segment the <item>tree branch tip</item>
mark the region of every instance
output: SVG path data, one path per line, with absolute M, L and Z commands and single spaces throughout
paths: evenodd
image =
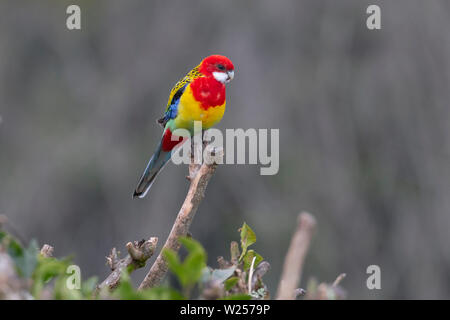
M 269 263 L 266 261 L 261 261 L 255 269 L 252 279 L 252 287 L 255 287 L 256 283 L 260 280 L 261 280 L 264 275 L 269 271 L 271 267 Z
M 140 241 L 128 242 L 126 245 L 127 250 L 131 258 L 135 261 L 143 262 L 150 258 L 154 251 L 156 247 L 158 241 L 158 237 L 153 237 L 145 241 L 144 239 Z
M 103 287 L 107 287 L 111 290 L 115 289 L 119 283 L 122 273 L 125 268 L 131 267 L 130 271 L 143 267 L 145 263 L 153 254 L 156 248 L 158 241 L 158 237 L 152 237 L 147 240 L 128 242 L 126 245 L 128 255 L 122 259 L 118 258 L 119 254 L 115 247 L 111 249 L 111 254 L 106 257 L 107 263 L 110 267 L 112 271 L 108 277 L 103 282 L 97 286 L 96 293 L 97 295 Z
M 41 255 L 48 258 L 48 257 L 52 257 L 53 255 L 54 248 L 50 245 L 46 244 L 44 244 L 41 249 L 40 252 Z
M 258 265 L 255 271 L 255 273 L 260 273 L 262 277 L 266 272 L 270 270 L 271 267 L 269 262 L 265 261 L 261 261 Z
M 237 264 L 240 254 L 239 245 L 236 241 L 232 241 L 230 244 L 230 251 L 231 261 L 233 264 Z
M 295 297 L 297 298 L 301 296 L 304 296 L 306 294 L 306 290 L 302 288 L 297 288 L 295 291 Z
M 114 246 L 111 250 L 111 253 L 107 256 L 106 257 L 106 262 L 107 264 L 113 272 L 116 269 L 118 261 L 118 252 Z
M 139 247 L 139 243 L 135 242 L 134 243 L 128 242 L 126 245 L 127 250 L 132 260 L 137 261 L 141 261 L 143 258 L 143 253 L 140 249 Z
M 305 257 L 308 251 L 310 243 L 316 224 L 316 220 L 313 215 L 307 212 L 301 212 L 297 218 L 297 227 L 291 239 L 290 245 L 283 265 L 283 270 L 278 288 L 277 299 L 281 300 L 288 299 L 295 299 L 295 290 L 300 282 Z
M 308 212 L 304 212 L 306 211 L 299 213 L 297 220 L 298 226 L 303 228 L 314 229 L 317 224 L 317 222 L 314 216 Z
M 219 256 L 218 258 L 217 256 L 217 261 L 219 265 L 220 270 L 221 269 L 225 269 L 231 267 L 233 264 L 226 260 L 223 256 Z
M 342 281 L 346 276 L 346 273 L 341 273 L 335 280 L 332 285 L 332 287 L 337 287 Z

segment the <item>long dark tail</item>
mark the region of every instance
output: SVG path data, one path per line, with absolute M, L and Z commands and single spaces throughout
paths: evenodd
M 149 162 L 143 174 L 142 175 L 133 195 L 133 198 L 142 198 L 146 195 L 153 183 L 157 175 L 171 157 L 171 151 L 166 152 L 162 150 L 162 140 L 158 146 L 155 152 Z

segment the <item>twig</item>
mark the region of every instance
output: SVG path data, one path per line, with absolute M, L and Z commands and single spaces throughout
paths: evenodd
M 332 285 L 332 287 L 337 287 L 340 283 L 346 276 L 346 274 L 345 273 L 341 273 L 335 280 Z
M 306 294 L 306 290 L 302 288 L 299 288 L 295 289 L 295 295 L 294 293 L 295 298 L 297 298 L 305 295 Z
M 153 265 L 140 285 L 138 289 L 143 289 L 159 285 L 167 272 L 168 268 L 167 264 L 162 254 L 165 249 L 171 249 L 175 251 L 178 251 L 180 247 L 179 238 L 188 234 L 189 228 L 197 210 L 199 205 L 204 197 L 206 188 L 208 183 L 216 169 L 217 164 L 208 159 L 201 165 L 197 165 L 192 162 L 189 167 L 189 173 L 188 180 L 190 180 L 190 186 L 186 197 L 164 246 Z M 223 156 L 223 149 L 215 150 L 216 155 Z M 207 156 L 212 149 L 207 146 Z
M 119 260 L 116 248 L 113 248 L 110 255 L 106 257 L 108 265 L 109 265 L 112 271 L 110 275 L 97 287 L 97 294 L 102 288 L 107 287 L 111 290 L 117 287 L 120 282 L 121 275 L 123 270 L 127 270 L 130 272 L 141 267 L 145 266 L 145 262 L 152 256 L 157 245 L 158 239 L 159 238 L 153 237 L 148 240 L 134 241 L 133 243 L 129 242 L 126 245 L 129 254 L 124 258 Z
M 222 269 L 226 269 L 232 267 L 233 265 L 232 263 L 224 259 L 224 257 L 220 256 L 217 259 L 218 265 L 219 263 L 219 268 Z
M 230 250 L 231 262 L 233 265 L 237 265 L 239 261 L 240 254 L 239 245 L 236 241 L 232 241 L 230 245 Z
M 304 260 L 307 253 L 313 232 L 315 228 L 316 222 L 315 218 L 309 213 L 304 212 L 298 215 L 298 225 L 294 235 L 292 238 L 291 243 L 286 256 L 283 268 L 281 279 L 278 287 L 277 298 L 279 300 L 290 300 L 295 299 L 296 291 L 295 291 L 300 281 Z
M 44 244 L 41 249 L 40 251 L 41 255 L 48 258 L 53 256 L 53 254 L 54 248 L 51 246 L 47 244 Z
M 339 286 L 330 285 L 326 283 L 322 283 L 318 285 L 316 291 L 309 295 L 307 295 L 306 299 L 311 300 L 338 300 L 345 299 L 346 297 L 346 293 L 344 289 L 343 289 Z
M 256 268 L 253 274 L 252 278 L 252 282 L 251 287 L 254 289 L 258 281 L 261 281 L 262 277 L 268 272 L 270 268 L 270 264 L 266 261 L 261 261 Z

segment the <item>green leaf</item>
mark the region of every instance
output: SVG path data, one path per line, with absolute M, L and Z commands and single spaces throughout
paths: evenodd
M 182 266 L 184 273 L 185 279 L 184 286 L 196 283 L 200 278 L 202 274 L 202 270 L 206 267 L 206 255 L 199 252 L 195 252 L 189 254 L 184 261 Z
M 256 242 L 256 236 L 252 229 L 244 222 L 240 232 L 241 244 L 242 253 L 239 259 L 240 262 L 245 255 L 247 251 L 247 248 Z
M 159 287 L 151 288 L 140 291 L 134 288 L 131 284 L 129 274 L 123 270 L 120 283 L 116 289 L 113 294 L 114 297 L 124 300 L 180 300 L 185 299 L 177 290 L 165 287 Z
M 43 257 L 39 259 L 39 264 L 36 270 L 34 277 L 35 280 L 39 278 L 44 282 L 48 282 L 52 278 L 56 276 L 64 274 L 69 264 L 67 260 L 59 260 L 55 258 L 49 258 Z
M 183 295 L 176 290 L 171 288 L 165 287 L 157 287 L 153 288 L 147 289 L 141 292 L 139 292 L 139 294 L 143 299 L 150 300 L 183 300 L 185 299 Z
M 206 266 L 206 253 L 200 243 L 190 238 L 183 237 L 178 240 L 185 246 L 188 251 L 188 254 L 184 261 L 181 263 L 176 252 L 167 249 L 162 252 L 168 264 L 169 269 L 176 275 L 181 285 L 185 288 L 193 285 L 202 277 L 203 271 Z
M 13 259 L 14 260 L 23 256 L 23 252 L 24 250 L 22 246 L 20 245 L 18 241 L 17 241 L 13 238 L 11 236 L 5 235 L 4 240 L 4 241 L 6 244 L 8 249 L 8 253 Z
M 251 296 L 247 294 L 234 294 L 236 295 L 231 295 L 223 298 L 223 300 L 251 300 Z
M 34 271 L 32 276 L 33 282 L 32 288 L 31 292 L 35 298 L 39 298 L 41 292 L 44 287 L 51 279 L 59 277 L 64 277 L 66 276 L 65 272 L 70 263 L 70 259 L 66 258 L 61 260 L 51 257 L 44 257 L 39 254 L 37 261 L 37 266 Z
M 94 276 L 89 278 L 81 284 L 81 289 L 83 296 L 90 297 L 96 288 L 98 282 L 98 278 Z
M 179 260 L 179 258 L 177 254 L 174 250 L 165 248 L 162 253 L 163 253 L 164 258 L 165 258 L 170 270 L 173 272 L 177 271 L 178 268 L 180 268 L 181 264 Z
M 256 257 L 254 265 L 254 269 L 263 259 L 262 256 L 257 253 L 253 250 L 248 250 L 243 259 L 244 266 L 244 270 L 247 271 L 250 269 L 252 261 Z
M 16 267 L 20 276 L 27 278 L 31 277 L 33 272 L 36 267 L 39 250 L 36 241 L 32 240 L 29 245 L 26 249 L 22 248 L 16 241 L 11 241 L 8 252 L 14 260 Z
M 183 271 L 183 267 L 180 261 L 177 253 L 171 249 L 164 249 L 162 253 L 167 262 L 169 270 L 176 275 L 181 284 L 184 285 L 185 281 L 185 272 Z
M 123 300 L 140 300 L 140 297 L 138 293 L 133 287 L 130 281 L 130 279 L 129 275 L 127 271 L 123 270 L 121 274 L 120 282 L 112 295 L 116 297 Z
M 224 282 L 224 287 L 226 291 L 230 290 L 231 289 L 238 283 L 239 279 L 239 278 L 235 276 L 228 279 Z
M 180 237 L 179 239 L 180 243 L 184 245 L 189 252 L 190 253 L 201 253 L 206 255 L 206 254 L 201 244 L 197 241 L 191 238 L 187 237 Z

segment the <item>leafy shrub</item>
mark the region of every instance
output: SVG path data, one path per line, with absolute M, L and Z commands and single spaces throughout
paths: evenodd
M 252 229 L 245 222 L 240 229 L 240 250 L 237 242 L 232 242 L 230 248 L 230 257 L 229 261 L 221 257 L 218 258 L 219 268 L 215 269 L 207 266 L 207 254 L 200 242 L 188 237 L 179 238 L 180 243 L 188 252 L 183 261 L 177 252 L 167 249 L 162 252 L 170 271 L 176 278 L 181 288 L 181 292 L 175 288 L 162 286 L 143 290 L 136 290 L 130 280 L 129 271 L 122 271 L 120 282 L 115 290 L 98 290 L 96 277 L 90 278 L 80 283 L 79 289 L 70 289 L 70 285 L 74 280 L 73 274 L 69 272 L 72 261 L 71 257 L 59 258 L 49 257 L 41 254 L 36 241 L 32 240 L 28 246 L 24 246 L 16 239 L 4 231 L 0 231 L 0 252 L 4 252 L 11 258 L 14 277 L 14 282 L 20 284 L 13 287 L 26 293 L 24 298 L 45 299 L 95 299 L 99 298 L 114 299 L 179 299 L 196 298 L 192 295 L 197 291 L 197 297 L 204 299 L 260 299 L 269 297 L 266 287 L 263 283 L 261 277 L 269 267 L 265 261 L 265 271 L 259 272 L 263 259 L 261 255 L 248 248 L 256 242 L 256 236 Z M 7 295 L 0 291 L 0 298 Z

